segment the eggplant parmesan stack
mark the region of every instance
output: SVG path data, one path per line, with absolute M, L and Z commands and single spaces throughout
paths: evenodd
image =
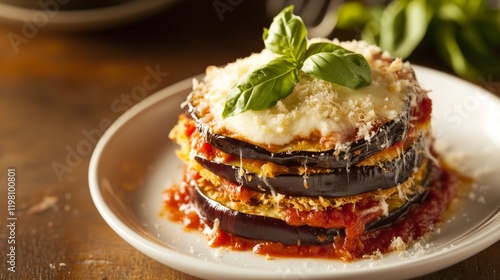
M 275 106 L 264 110 L 250 110 L 228 117 L 222 116 L 227 95 L 233 86 L 241 77 L 274 59 L 277 55 L 267 49 L 222 67 L 209 67 L 202 81 L 193 81 L 193 90 L 185 103 L 186 110 L 170 133 L 170 138 L 180 145 L 178 155 L 185 163 L 184 178 L 179 187 L 167 190 L 164 197 L 167 205 L 186 226 L 202 229 L 208 236 L 211 246 L 227 246 L 236 250 L 249 250 L 271 256 L 296 256 L 337 258 L 348 260 L 393 250 L 424 235 L 431 230 L 453 195 L 453 176 L 441 169 L 431 150 L 432 140 L 430 130 L 431 103 L 426 91 L 421 88 L 409 63 L 389 56 L 378 48 L 363 41 L 338 42 L 317 39 L 310 41 L 332 43 L 363 56 L 371 68 L 372 81 L 369 85 L 356 90 L 315 78 L 301 71 L 290 95 L 278 101 Z

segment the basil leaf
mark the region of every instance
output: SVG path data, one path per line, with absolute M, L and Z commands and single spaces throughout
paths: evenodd
M 459 31 L 457 26 L 452 22 L 445 23 L 435 26 L 435 37 L 437 50 L 443 59 L 448 62 L 455 72 L 459 75 L 470 79 L 474 79 L 478 74 L 474 68 L 470 64 L 467 60 L 457 41 L 457 34 L 461 31 Z
M 315 54 L 323 52 L 332 52 L 339 49 L 343 49 L 343 48 L 337 45 L 331 43 L 325 42 L 320 42 L 318 43 L 312 43 L 308 48 L 305 54 L 305 58 L 307 58 Z
M 380 45 L 380 39 L 381 27 L 381 23 L 380 25 L 382 15 L 384 12 L 384 8 L 383 8 L 379 6 L 376 6 L 371 9 L 370 13 L 372 17 L 372 21 L 371 19 L 365 26 L 362 31 L 361 35 L 361 39 L 366 41 L 372 44 Z
M 426 34 L 431 16 L 427 14 L 432 12 L 427 8 L 426 0 L 402 1 L 392 1 L 383 13 L 381 19 L 380 47 L 395 56 L 405 58 L 409 56 L 422 40 Z
M 356 89 L 367 86 L 371 83 L 371 70 L 368 63 L 362 55 L 340 48 L 331 52 L 323 52 L 312 55 L 305 60 L 301 70 L 313 77 L 351 88 Z
M 298 71 L 295 64 L 284 57 L 278 57 L 262 67 L 241 77 L 228 94 L 222 115 L 224 118 L 235 115 L 250 110 L 264 110 L 272 107 L 276 105 L 277 101 L 286 97 L 292 92 L 298 77 Z
M 474 23 L 479 33 L 483 38 L 489 46 L 494 47 L 492 48 L 500 49 L 500 36 L 497 35 L 500 34 L 500 9 L 494 11 L 489 11 L 485 13 L 483 17 L 479 19 Z
M 494 48 L 489 45 L 480 35 L 480 31 L 473 25 L 469 24 L 467 25 L 460 26 L 460 31 L 457 35 L 457 42 L 460 46 L 465 57 L 469 61 L 470 65 L 477 69 L 479 74 L 483 74 L 500 73 L 500 54 L 496 54 Z
M 371 20 L 370 9 L 362 3 L 358 2 L 345 2 L 339 7 L 337 14 L 337 22 L 334 28 L 347 29 L 353 29 L 357 27 L 365 24 Z
M 282 11 L 274 18 L 272 23 L 268 29 L 264 29 L 263 37 L 266 48 L 275 53 L 283 55 L 290 58 L 298 64 L 302 61 L 307 47 L 307 30 L 301 18 L 293 14 L 293 6 L 289 6 Z

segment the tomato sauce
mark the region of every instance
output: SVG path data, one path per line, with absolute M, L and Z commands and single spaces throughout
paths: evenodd
M 192 229 L 202 231 L 207 237 L 209 246 L 216 247 L 225 247 L 238 251 L 248 251 L 272 257 L 304 257 L 338 259 L 348 261 L 379 253 L 386 253 L 390 251 L 393 240 L 398 237 L 407 244 L 431 232 L 441 220 L 443 215 L 462 182 L 456 174 L 446 168 L 435 168 L 429 192 L 425 200 L 419 204 L 412 205 L 408 213 L 397 222 L 389 226 L 370 231 L 365 233 L 364 228 L 358 227 L 353 223 L 349 224 L 349 220 L 356 220 L 355 211 L 347 209 L 337 214 L 352 215 L 338 220 L 345 220 L 346 232 L 346 237 L 336 237 L 333 243 L 325 245 L 286 245 L 276 242 L 259 241 L 242 238 L 212 227 L 204 221 L 200 219 L 191 203 L 190 192 L 191 186 L 184 180 L 180 185 L 165 191 L 164 196 L 165 208 L 170 214 L 170 219 L 183 223 L 186 229 Z M 301 223 L 300 212 L 297 216 L 289 215 L 291 223 Z M 321 222 L 321 217 L 317 217 L 317 222 Z M 315 220 L 308 218 L 310 222 Z

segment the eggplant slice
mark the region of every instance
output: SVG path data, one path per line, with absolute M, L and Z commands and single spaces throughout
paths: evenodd
M 332 243 L 334 237 L 344 235 L 343 229 L 329 229 L 306 226 L 293 226 L 289 225 L 284 221 L 279 219 L 262 216 L 246 214 L 229 208 L 214 200 L 205 195 L 197 186 L 193 186 L 193 191 L 191 195 L 192 202 L 195 206 L 201 218 L 212 226 L 215 220 L 219 220 L 218 225 L 221 230 L 234 235 L 254 240 L 261 240 L 279 242 L 286 244 L 298 245 Z
M 239 168 L 234 166 L 213 162 L 199 156 L 195 156 L 194 159 L 207 170 L 220 177 L 235 184 L 243 185 L 255 191 L 269 193 L 275 192 L 286 195 L 295 196 L 308 196 L 339 197 L 359 194 L 380 189 L 387 189 L 404 182 L 421 166 L 425 157 L 423 152 L 424 146 L 424 137 L 420 137 L 413 146 L 404 151 L 402 155 L 391 161 L 385 161 L 378 164 L 365 166 L 351 166 L 349 169 L 345 168 L 338 168 L 326 173 L 316 173 L 304 175 L 292 174 L 284 174 L 266 178 Z
M 276 164 L 290 167 L 293 166 L 302 166 L 322 168 L 334 168 L 349 167 L 358 163 L 378 152 L 393 145 L 398 142 L 405 140 L 407 135 L 410 106 L 409 99 L 403 113 L 397 118 L 386 123 L 379 127 L 375 135 L 368 140 L 361 139 L 342 145 L 349 148 L 340 150 L 333 149 L 325 151 L 295 151 L 275 153 L 269 151 L 262 147 L 233 138 L 222 135 L 212 133 L 206 124 L 202 123 L 196 113 L 195 107 L 191 104 L 191 100 L 188 98 L 188 112 L 195 122 L 197 128 L 204 136 L 206 141 L 216 148 L 228 154 L 249 159 L 259 160 L 272 162 Z
M 243 213 L 232 209 L 210 198 L 201 191 L 198 186 L 194 184 L 191 191 L 191 201 L 197 210 L 198 215 L 211 226 L 214 226 L 214 221 L 218 220 L 218 227 L 222 230 L 233 235 L 253 240 L 279 242 L 288 245 L 316 245 L 333 243 L 336 236 L 345 236 L 345 228 L 323 228 L 307 226 L 291 226 L 284 221 L 276 218 Z M 386 216 L 367 224 L 366 231 L 372 231 L 395 223 L 407 213 L 411 206 L 424 200 L 428 192 L 427 184 L 424 192 L 415 195 L 403 205 Z
M 424 191 L 412 197 L 404 204 L 396 210 L 389 213 L 389 215 L 377 220 L 373 221 L 369 223 L 365 226 L 365 230 L 369 231 L 377 229 L 391 225 L 398 222 L 403 216 L 407 214 L 411 206 L 422 203 L 426 199 L 429 192 L 430 184 L 433 179 L 432 172 L 427 172 L 427 175 L 422 183 L 422 187 L 424 188 Z M 430 168 L 433 168 L 432 164 Z

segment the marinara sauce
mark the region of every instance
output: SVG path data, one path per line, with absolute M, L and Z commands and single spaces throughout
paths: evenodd
M 249 251 L 271 257 L 302 257 L 339 259 L 348 261 L 380 253 L 386 253 L 392 250 L 391 244 L 395 238 L 399 238 L 405 243 L 409 243 L 431 232 L 442 219 L 443 215 L 462 182 L 460 177 L 447 168 L 435 167 L 432 172 L 433 179 L 430 185 L 428 195 L 422 203 L 412 205 L 407 214 L 392 225 L 370 231 L 365 232 L 353 238 L 339 237 L 335 239 L 333 243 L 321 245 L 287 245 L 277 242 L 260 241 L 241 238 L 211 226 L 199 217 L 191 203 L 190 190 L 191 186 L 185 180 L 178 186 L 165 190 L 164 195 L 165 208 L 169 214 L 169 218 L 175 221 L 182 222 L 186 229 L 192 229 L 202 231 L 207 237 L 210 247 L 224 247 L 239 251 Z

